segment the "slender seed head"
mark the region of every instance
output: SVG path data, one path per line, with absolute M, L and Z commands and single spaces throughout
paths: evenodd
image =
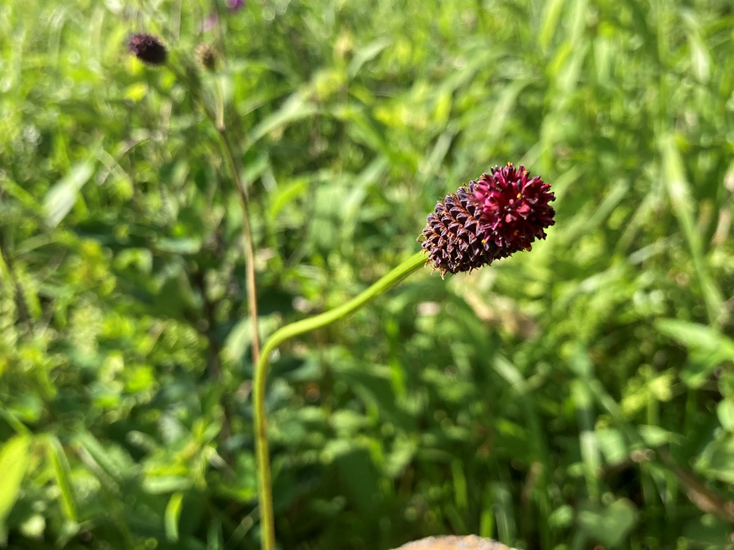
M 201 67 L 210 72 L 215 71 L 217 64 L 217 55 L 215 50 L 210 44 L 202 43 L 197 46 L 195 54 L 196 54 L 196 60 Z
M 167 50 L 158 37 L 148 34 L 142 33 L 138 33 L 129 38 L 128 45 L 128 51 L 143 62 L 147 64 L 156 66 L 164 64 L 167 58 Z
M 442 274 L 469 271 L 510 255 L 520 250 L 530 250 L 532 241 L 546 238 L 545 228 L 554 224 L 555 211 L 548 203 L 556 199 L 549 186 L 538 176 L 531 177 L 523 166 L 516 168 L 509 162 L 504 168 L 495 167 L 481 176 L 478 181 L 471 181 L 437 203 L 434 212 L 429 215 L 421 237 L 422 247 L 428 254 L 428 259 Z

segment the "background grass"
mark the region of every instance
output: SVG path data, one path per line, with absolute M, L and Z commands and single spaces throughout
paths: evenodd
M 269 389 L 278 542 L 283 549 L 385 549 L 432 533 L 481 534 L 524 549 L 716 549 L 732 547 L 734 516 L 734 356 L 733 323 L 734 253 L 730 225 L 734 200 L 734 11 L 725 0 L 407 0 L 390 2 L 254 0 L 237 13 L 206 0 L 24 2 L 0 2 L 0 541 L 14 549 L 255 549 L 259 536 L 251 418 L 251 362 L 237 196 L 211 118 L 219 87 L 252 202 L 263 335 L 284 323 L 340 304 L 419 248 L 415 241 L 437 199 L 497 164 L 521 163 L 553 185 L 557 223 L 534 249 L 474 273 L 442 279 L 427 269 L 349 320 L 288 345 L 274 363 Z M 152 70 L 126 54 L 125 37 L 142 30 L 159 34 L 171 50 L 171 66 Z M 196 68 L 192 51 L 204 41 L 227 57 L 213 76 Z M 201 23 L 218 11 L 218 25 L 205 32 Z

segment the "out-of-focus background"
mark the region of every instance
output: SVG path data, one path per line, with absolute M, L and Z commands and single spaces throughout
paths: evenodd
M 215 550 L 256 549 L 259 539 L 252 429 L 250 340 L 239 200 L 212 117 L 219 103 L 251 201 L 262 333 L 342 303 L 420 248 L 416 240 L 437 200 L 495 165 L 513 161 L 544 177 L 556 193 L 556 224 L 534 248 L 468 275 L 441 277 L 427 268 L 349 319 L 289 343 L 274 360 L 269 392 L 277 535 L 281 549 L 382 550 L 428 535 L 475 533 L 524 549 L 730 549 L 734 530 L 734 383 L 732 210 L 734 206 L 734 13 L 728 0 L 450 0 L 359 1 L 7 0 L 0 4 L 0 542 L 14 549 Z M 159 35 L 170 51 L 168 66 L 148 68 L 126 52 L 129 35 L 142 31 Z M 195 48 L 204 42 L 215 49 L 218 67 L 210 74 L 195 63 Z

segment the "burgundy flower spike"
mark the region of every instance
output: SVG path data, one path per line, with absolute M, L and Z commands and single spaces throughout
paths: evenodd
M 496 167 L 481 176 L 478 181 L 473 181 L 438 202 L 433 213 L 429 214 L 426 227 L 422 233 L 422 248 L 428 252 L 429 261 L 443 274 L 469 271 L 510 255 L 520 250 L 530 250 L 532 241 L 546 238 L 545 228 L 554 224 L 555 210 L 548 204 L 556 199 L 549 186 L 538 176 L 530 176 L 524 165 L 517 168 L 509 163 L 502 168 Z

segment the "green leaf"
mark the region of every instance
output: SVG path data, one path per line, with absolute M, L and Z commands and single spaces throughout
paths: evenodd
M 549 0 L 545 5 L 543 20 L 538 40 L 541 46 L 546 49 L 550 43 L 551 39 L 558 30 L 558 20 L 562 10 L 563 6 L 565 0 Z
M 383 51 L 387 47 L 390 45 L 391 41 L 385 38 L 379 38 L 362 48 L 356 53 L 351 61 L 347 70 L 348 76 L 351 78 L 355 77 L 365 63 L 373 59 Z
M 339 456 L 336 460 L 340 474 L 340 478 L 348 494 L 352 497 L 360 512 L 366 518 L 374 517 L 379 511 L 378 486 L 378 480 L 377 473 L 368 453 L 366 450 L 356 448 Z
M 734 437 L 728 434 L 721 439 L 713 441 L 704 449 L 696 464 L 697 468 L 703 471 L 708 475 L 730 484 L 734 482 Z
M 676 136 L 670 134 L 661 139 L 660 146 L 663 162 L 663 181 L 667 189 L 673 209 L 685 236 L 703 297 L 706 305 L 709 322 L 716 322 L 721 312 L 722 302 L 721 292 L 716 285 L 709 272 L 700 235 L 694 220 L 694 200 L 686 176 L 681 155 L 676 142 Z
M 596 430 L 595 433 L 597 444 L 607 463 L 613 465 L 623 463 L 627 458 L 629 453 L 629 449 L 623 435 L 620 431 L 615 429 L 606 428 Z
M 302 195 L 308 191 L 308 180 L 304 178 L 297 178 L 279 187 L 271 193 L 269 201 L 269 215 L 274 219 L 282 209 L 290 203 L 295 201 Z
M 223 550 L 222 536 L 221 533 L 222 529 L 221 522 L 216 518 L 209 526 L 207 536 L 207 550 Z
M 706 381 L 716 367 L 725 361 L 734 361 L 734 341 L 715 329 L 704 325 L 671 319 L 667 319 L 656 322 L 656 327 L 658 331 L 676 340 L 689 349 L 689 357 L 681 374 L 681 379 L 689 386 L 694 388 L 698 387 Z
M 76 435 L 76 444 L 79 445 L 80 458 L 106 487 L 112 491 L 117 491 L 122 483 L 126 480 L 134 477 L 138 473 L 138 469 L 131 458 L 123 448 L 112 444 L 102 445 L 88 430 Z
M 725 359 L 734 360 L 734 341 L 726 336 L 716 329 L 704 325 L 673 319 L 665 319 L 656 322 L 656 327 L 658 331 L 676 340 L 688 348 L 695 350 L 700 350 L 715 353 Z
M 0 451 L 0 544 L 4 544 L 7 537 L 7 528 L 5 522 L 19 495 L 22 481 L 25 475 L 29 459 L 29 450 L 31 442 L 31 437 L 24 435 L 17 435 L 8 440 Z
M 69 173 L 50 188 L 44 200 L 47 222 L 53 227 L 57 226 L 69 212 L 77 201 L 78 193 L 91 177 L 94 172 L 94 164 L 90 161 L 86 161 L 75 164 Z
M 717 407 L 717 415 L 722 426 L 729 432 L 734 432 L 734 400 L 729 398 L 720 402 Z
M 292 122 L 312 116 L 317 112 L 317 108 L 306 100 L 300 93 L 295 93 L 287 99 L 280 109 L 267 117 L 253 129 L 250 135 L 251 142 L 255 142 L 267 134 Z
M 233 362 L 239 361 L 242 357 L 245 351 L 252 344 L 252 323 L 250 317 L 243 317 L 232 329 L 228 335 L 223 346 L 222 355 L 226 360 Z
M 78 522 L 77 506 L 70 480 L 70 470 L 67 458 L 59 441 L 55 436 L 48 436 L 46 443 L 47 452 L 52 465 L 57 485 L 59 489 L 61 497 L 62 509 L 66 518 L 75 523 Z
M 145 492 L 153 494 L 161 494 L 170 493 L 173 491 L 180 491 L 189 489 L 193 483 L 192 479 L 187 477 L 172 475 L 166 475 L 164 476 L 148 476 L 143 480 L 142 487 Z
M 622 543 L 635 524 L 637 515 L 635 506 L 629 501 L 625 499 L 620 499 L 607 506 L 596 503 L 587 503 L 582 505 L 578 514 L 577 521 L 580 528 L 586 535 L 606 546 L 614 547 Z
M 178 492 L 172 495 L 166 507 L 165 514 L 165 531 L 167 540 L 171 542 L 176 542 L 179 538 L 179 521 L 181 512 L 183 497 L 183 493 Z
M 687 522 L 683 528 L 683 532 L 686 539 L 694 544 L 692 548 L 702 548 L 706 550 L 731 550 L 731 524 L 720 520 L 711 514 L 704 514 Z
M 147 94 L 148 90 L 148 86 L 146 82 L 138 82 L 129 86 L 125 91 L 123 95 L 125 98 L 133 101 L 138 102 Z
M 638 425 L 638 431 L 647 446 L 658 447 L 664 444 L 676 442 L 679 443 L 684 439 L 681 435 L 664 429 L 658 426 L 652 425 Z

